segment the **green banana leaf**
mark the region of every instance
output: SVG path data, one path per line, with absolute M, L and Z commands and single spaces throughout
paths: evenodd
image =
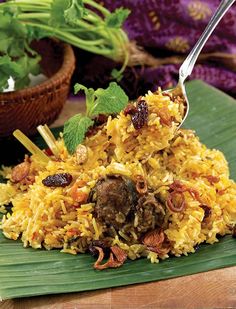
M 153 265 L 146 259 L 126 262 L 121 268 L 102 271 L 97 271 L 92 268 L 95 259 L 87 254 L 83 254 L 75 256 L 61 253 L 56 250 L 49 251 L 43 250 L 37 250 L 22 247 L 22 243 L 6 239 L 0 232 L 0 298 L 5 299 L 29 296 L 91 290 L 159 280 L 192 274 L 209 270 L 236 265 L 236 240 L 229 236 L 221 238 L 219 242 L 213 245 L 202 244 L 195 254 L 178 258 L 174 257 Z M 193 81 L 186 84 L 190 103 L 190 113 L 184 127 L 195 129 L 200 138 L 208 147 L 217 148 L 223 151 L 230 165 L 231 177 L 236 180 L 236 100 L 200 81 Z

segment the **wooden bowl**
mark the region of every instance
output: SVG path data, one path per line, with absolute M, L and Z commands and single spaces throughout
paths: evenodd
M 63 106 L 66 101 L 70 87 L 70 80 L 75 67 L 75 57 L 72 49 L 69 45 L 50 39 L 44 39 L 36 42 L 33 42 L 32 47 L 41 55 L 42 59 L 40 64 L 43 72 L 48 78 L 46 81 L 36 86 L 26 88 L 21 90 L 4 93 L 0 93 L 0 139 L 11 136 L 14 129 L 19 129 L 27 135 L 31 135 L 36 133 L 36 127 L 41 124 L 51 124 L 58 116 L 61 111 Z

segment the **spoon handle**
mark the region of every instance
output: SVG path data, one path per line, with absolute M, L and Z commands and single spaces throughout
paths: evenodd
M 179 69 L 179 82 L 182 84 L 185 80 L 191 73 L 195 64 L 196 61 L 201 51 L 209 37 L 227 11 L 235 1 L 236 0 L 223 0 L 220 4 L 215 13 L 211 18 L 206 28 L 197 42 Z

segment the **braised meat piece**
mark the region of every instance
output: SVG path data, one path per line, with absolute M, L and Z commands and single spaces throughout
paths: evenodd
M 95 204 L 95 216 L 101 221 L 109 225 L 109 224 L 113 226 L 118 229 L 120 227 L 127 221 L 129 213 L 136 203 L 137 199 L 137 192 L 134 183 L 129 179 L 124 177 L 118 176 L 108 176 L 100 180 L 99 180 L 93 190 L 91 199 Z
M 163 206 L 156 198 L 154 194 L 149 192 L 143 196 L 140 197 L 136 206 L 135 217 L 135 226 L 137 229 L 137 231 L 142 233 L 146 232 L 151 229 L 153 229 L 157 226 L 162 226 L 165 213 L 164 207 Z

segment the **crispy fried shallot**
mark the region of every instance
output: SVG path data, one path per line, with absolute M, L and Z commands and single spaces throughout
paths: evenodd
M 160 118 L 160 122 L 162 125 L 171 126 L 172 120 L 172 115 L 171 117 L 170 112 L 168 108 L 166 107 L 168 106 L 164 106 L 158 110 L 158 115 Z
M 139 194 L 144 194 L 146 193 L 148 188 L 147 187 L 147 183 L 145 178 L 141 175 L 137 175 L 136 178 L 136 190 L 137 190 Z
M 94 268 L 98 270 L 101 270 L 109 268 L 116 268 L 122 266 L 126 259 L 127 259 L 127 255 L 125 251 L 119 247 L 117 246 L 113 246 L 109 249 L 111 249 L 110 256 L 107 262 L 103 264 L 101 264 L 104 258 L 104 253 L 102 248 L 95 246 L 95 248 L 99 253 L 98 259 L 97 260 L 94 265 Z
M 204 176 L 209 182 L 211 185 L 212 185 L 219 182 L 220 180 L 221 179 L 217 176 L 207 175 L 209 176 Z
M 199 192 L 194 188 L 192 188 L 188 187 L 177 180 L 175 180 L 170 186 L 170 191 L 169 195 L 167 199 L 167 205 L 171 211 L 172 210 L 174 212 L 181 212 L 186 209 L 186 204 L 183 193 L 185 192 L 189 192 L 190 195 L 194 198 L 201 203 L 201 200 Z M 174 201 L 178 195 L 180 196 L 180 200 L 178 203 L 174 202 Z
M 167 205 L 170 210 L 174 212 L 183 212 L 186 208 L 186 204 L 183 193 L 181 192 L 176 192 L 174 191 L 168 194 L 170 195 L 167 198 Z M 174 202 L 175 196 L 176 196 L 179 195 L 181 200 L 177 203 L 178 202 Z
M 162 229 L 155 229 L 157 230 L 153 230 L 146 233 L 142 241 L 144 245 L 146 245 L 148 250 L 154 252 L 158 253 L 159 255 L 163 255 L 167 254 L 170 250 L 170 245 L 167 238 Z
M 220 195 L 224 195 L 226 192 L 230 187 L 226 187 L 226 188 L 219 190 L 217 190 L 217 193 Z

